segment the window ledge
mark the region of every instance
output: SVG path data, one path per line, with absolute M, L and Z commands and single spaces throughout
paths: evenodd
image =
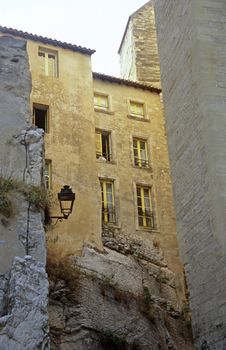
M 48 75 L 41 73 L 40 72 L 40 76 L 46 78 L 47 78 L 51 79 L 49 78 L 54 79 L 58 79 L 59 78 L 58 74 L 57 76 L 53 75 Z
M 154 233 L 160 233 L 160 231 L 159 230 L 146 227 L 140 227 L 135 230 L 137 231 L 149 232 Z
M 102 113 L 106 114 L 113 115 L 116 113 L 114 112 L 109 110 L 105 110 L 101 109 L 95 107 L 94 110 L 95 112 Z
M 104 163 L 105 164 L 116 165 L 116 162 L 114 161 L 109 161 L 99 158 L 95 160 L 98 161 L 96 162 L 103 164 Z
M 153 172 L 153 170 L 151 166 L 145 167 L 141 167 L 134 165 L 131 166 L 136 169 L 141 169 L 149 172 Z
M 126 116 L 130 119 L 133 119 L 138 120 L 144 122 L 150 122 L 150 119 L 148 119 L 144 117 L 141 116 L 141 117 L 129 114 Z
M 110 227 L 111 228 L 117 229 L 121 229 L 121 226 L 119 224 L 115 223 L 116 224 L 112 223 L 104 223 L 106 224 L 102 224 L 102 228 L 106 228 L 105 229 Z

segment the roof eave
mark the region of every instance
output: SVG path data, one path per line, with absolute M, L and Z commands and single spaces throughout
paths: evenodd
M 14 35 L 12 36 L 23 38 L 27 40 L 35 41 L 50 45 L 64 48 L 75 52 L 78 52 L 92 56 L 91 55 L 96 52 L 95 50 L 79 46 L 64 42 L 58 41 L 58 40 L 40 36 L 26 32 L 21 31 L 11 28 L 0 26 L 0 32 L 5 34 Z

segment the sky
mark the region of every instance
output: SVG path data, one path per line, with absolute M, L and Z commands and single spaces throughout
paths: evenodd
M 148 1 L 146 0 L 44 0 L 0 0 L 0 25 L 55 39 L 97 50 L 92 57 L 92 65 L 93 71 L 116 76 L 120 74 L 118 50 L 129 16 Z

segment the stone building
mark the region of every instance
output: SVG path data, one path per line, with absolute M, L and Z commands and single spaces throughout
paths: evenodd
M 209 1 L 205 0 L 177 1 L 170 2 L 161 0 L 155 6 L 164 102 L 168 134 L 177 222 L 178 236 L 181 254 L 184 262 L 190 293 L 190 302 L 193 318 L 193 331 L 197 349 L 226 349 L 226 269 L 226 152 L 226 117 L 225 113 L 226 61 L 225 37 L 226 33 L 226 4 L 224 0 Z
M 46 164 L 46 172 L 47 184 L 56 194 L 64 184 L 69 184 L 76 193 L 76 199 L 74 210 L 69 219 L 57 225 L 52 235 L 55 239 L 54 252 L 58 257 L 62 254 L 80 254 L 85 244 L 90 244 L 102 250 L 102 227 L 111 234 L 122 234 L 126 236 L 152 241 L 161 246 L 169 266 L 178 276 L 178 283 L 183 291 L 183 275 L 178 256 L 173 205 L 172 200 L 166 137 L 159 89 L 147 84 L 134 82 L 91 72 L 91 57 L 93 50 L 37 36 L 19 31 L 1 27 L 0 31 L 3 36 L 10 36 L 27 40 L 27 49 L 32 79 L 32 90 L 30 98 L 31 108 L 33 112 L 33 123 L 45 130 Z M 52 207 L 52 215 L 59 214 L 58 203 Z
M 142 56 L 147 57 L 141 61 L 141 57 L 128 50 L 129 44 L 135 41 L 136 35 L 131 36 L 132 32 L 127 25 L 127 39 L 124 45 L 123 53 L 120 49 L 122 69 L 126 74 L 124 56 L 131 60 L 127 67 L 136 67 L 143 63 L 147 64 L 146 71 L 152 74 L 149 68 L 153 66 L 152 58 L 149 51 L 145 49 L 145 43 L 151 40 L 156 40 L 156 35 L 150 38 L 152 34 L 146 24 L 146 18 L 151 8 L 155 11 L 164 106 L 169 147 L 176 214 L 177 231 L 181 257 L 184 263 L 190 296 L 190 305 L 192 314 L 194 339 L 197 349 L 213 349 L 222 350 L 226 348 L 226 296 L 225 291 L 226 242 L 225 238 L 226 224 L 226 203 L 225 199 L 226 177 L 226 156 L 225 137 L 226 133 L 225 104 L 225 70 L 226 64 L 225 45 L 226 23 L 225 25 L 226 7 L 225 1 L 221 0 L 212 1 L 204 0 L 173 1 L 159 0 L 152 2 L 148 2 L 142 9 L 143 23 L 142 32 L 146 32 L 149 39 L 143 38 L 143 47 Z M 149 27 L 154 21 L 149 18 Z M 142 77 L 137 76 L 138 80 L 143 81 Z M 137 31 L 141 29 L 138 24 Z M 152 80 L 150 75 L 147 79 Z
M 128 20 L 119 49 L 121 74 L 122 78 L 149 83 L 156 87 L 160 88 L 161 85 L 160 80 L 160 73 L 158 52 L 155 21 L 154 6 L 153 7 L 154 1 L 151 0 L 131 15 Z

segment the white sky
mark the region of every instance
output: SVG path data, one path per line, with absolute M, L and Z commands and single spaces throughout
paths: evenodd
M 145 4 L 148 0 L 114 0 L 110 1 L 106 0 L 0 0 L 0 25 L 56 39 L 78 45 L 84 46 L 96 50 L 92 57 L 92 65 L 94 71 L 112 75 L 119 76 L 119 57 L 117 53 L 123 34 L 128 18 L 131 14 Z

